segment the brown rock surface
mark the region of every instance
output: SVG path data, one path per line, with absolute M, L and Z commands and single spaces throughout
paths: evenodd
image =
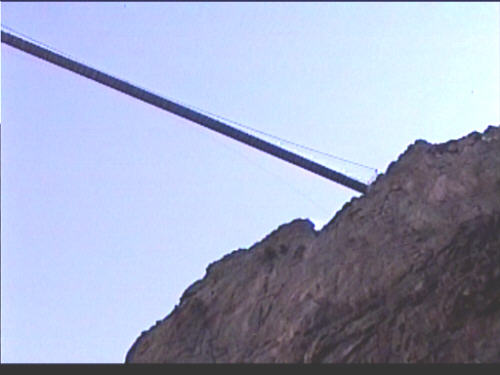
M 500 128 L 491 126 L 483 133 L 474 132 L 461 139 L 435 145 L 422 141 L 415 142 L 369 188 L 366 194 L 347 203 L 321 231 L 317 232 L 309 220 L 295 220 L 279 228 L 248 250 L 238 250 L 209 265 L 205 277 L 192 285 L 185 291 L 178 306 L 164 319 L 141 334 L 127 354 L 127 362 L 500 362 Z

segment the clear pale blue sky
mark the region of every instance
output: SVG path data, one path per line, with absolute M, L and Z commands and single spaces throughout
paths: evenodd
M 283 223 L 299 218 L 310 218 L 320 227 L 357 193 L 239 144 L 179 118 L 2 44 L 1 53 L 1 353 L 3 362 L 120 362 L 138 335 L 171 312 L 185 288 L 204 275 L 206 266 L 237 248 L 248 248 Z M 166 96 L 302 144 L 383 170 L 417 138 L 439 143 L 499 123 L 499 4 L 493 3 L 46 3 L 1 3 L 2 23 L 95 67 Z

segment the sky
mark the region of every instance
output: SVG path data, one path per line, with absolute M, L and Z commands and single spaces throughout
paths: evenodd
M 1 361 L 5 363 L 120 363 L 138 336 L 172 311 L 186 287 L 204 276 L 207 266 L 235 249 L 248 248 L 281 225 L 297 218 L 310 218 L 319 229 L 358 193 L 75 74 L 2 44 L 1 51 Z M 384 172 L 411 143 L 420 138 L 436 144 L 499 124 L 500 14 L 498 3 L 285 3 L 115 2 L 111 3 L 3 2 L 1 6 L 2 27 L 9 27 L 93 67 L 174 100 L 194 106 L 247 126 Z M 361 180 L 371 176 L 353 165 L 335 160 L 336 166 Z

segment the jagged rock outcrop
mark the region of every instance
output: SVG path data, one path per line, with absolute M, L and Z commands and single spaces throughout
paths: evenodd
M 500 362 L 500 128 L 491 126 L 483 133 L 474 132 L 461 139 L 435 145 L 422 141 L 415 142 L 369 188 L 366 194 L 347 203 L 321 231 L 315 231 L 309 220 L 295 220 L 279 228 L 248 250 L 238 250 L 209 265 L 205 277 L 191 285 L 184 293 L 178 306 L 165 318 L 138 338 L 126 356 L 126 362 L 462 362 Z

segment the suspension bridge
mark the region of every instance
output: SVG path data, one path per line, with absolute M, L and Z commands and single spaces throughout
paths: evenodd
M 367 184 L 304 157 L 230 125 L 214 116 L 207 115 L 200 111 L 161 96 L 84 64 L 46 47 L 41 43 L 37 43 L 2 29 L 1 34 L 1 42 L 36 57 L 85 77 L 101 84 L 171 113 L 223 135 L 266 153 L 334 182 L 361 193 L 365 193 L 367 189 Z

